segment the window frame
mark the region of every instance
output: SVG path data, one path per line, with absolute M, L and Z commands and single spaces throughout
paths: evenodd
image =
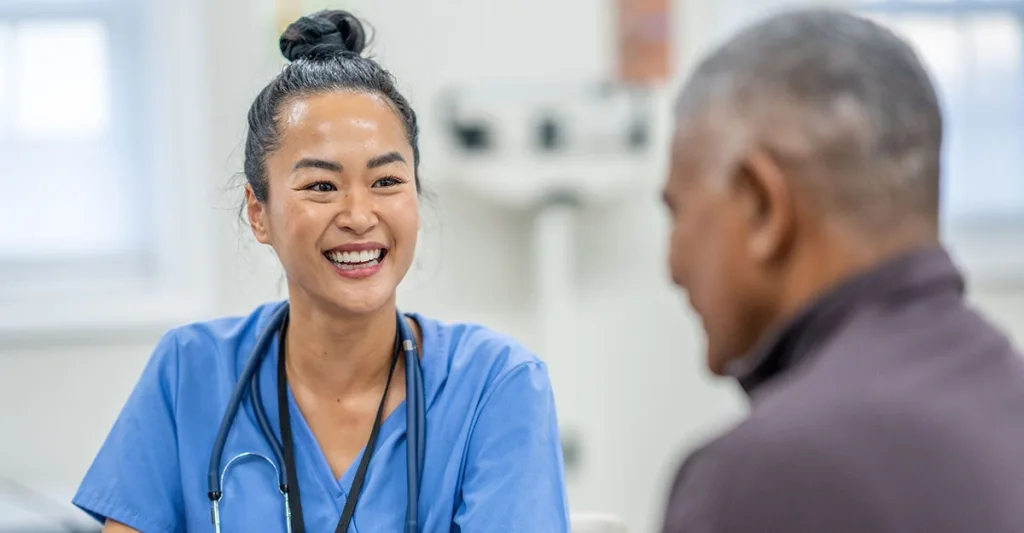
M 65 283 L 29 284 L 10 275 L 11 264 L 0 265 L 0 344 L 41 338 L 70 337 L 143 329 L 156 331 L 208 314 L 215 302 L 214 227 L 207 185 L 208 171 L 208 60 L 203 26 L 193 23 L 206 15 L 202 0 L 0 0 L 0 20 L 98 18 L 108 23 L 111 70 L 119 79 L 112 81 L 114 125 L 120 124 L 122 138 L 114 139 L 118 149 L 133 155 L 127 167 L 139 180 L 138 224 L 147 224 L 148 245 L 136 275 L 86 277 Z M 119 93 L 129 86 L 140 90 Z
M 1019 288 L 1024 286 L 1024 212 L 1010 217 L 967 217 L 958 220 L 944 221 L 942 234 L 944 242 L 967 276 L 972 286 L 990 289 Z M 945 2 L 930 2 L 899 0 L 861 1 L 851 6 L 855 11 L 868 15 L 910 15 L 920 17 L 934 16 L 939 17 L 971 16 L 989 14 L 1008 14 L 1017 18 L 1024 32 L 1024 1 L 953 0 Z

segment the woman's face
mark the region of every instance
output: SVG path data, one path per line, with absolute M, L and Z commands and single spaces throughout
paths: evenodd
M 279 142 L 266 161 L 268 188 L 267 202 L 259 202 L 247 186 L 246 193 L 248 215 L 257 241 L 273 246 L 287 274 L 290 299 L 304 298 L 311 304 L 347 314 L 370 313 L 392 302 L 396 288 L 411 265 L 417 241 L 419 218 L 413 156 L 402 120 L 383 96 L 352 92 L 331 92 L 300 98 L 282 105 L 278 117 Z

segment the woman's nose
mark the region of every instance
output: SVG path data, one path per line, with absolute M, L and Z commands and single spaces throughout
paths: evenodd
M 343 229 L 350 231 L 356 234 L 364 234 L 375 227 L 378 219 L 372 198 L 367 194 L 361 192 L 353 191 L 343 195 L 341 209 L 336 218 L 336 224 Z

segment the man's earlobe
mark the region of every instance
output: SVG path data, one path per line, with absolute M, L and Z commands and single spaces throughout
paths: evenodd
M 744 191 L 748 196 L 750 239 L 749 245 L 752 256 L 760 260 L 772 260 L 782 253 L 788 245 L 792 235 L 794 217 L 792 191 L 788 177 L 774 159 L 764 150 L 755 150 L 745 157 L 741 166 L 739 179 L 743 180 Z
M 254 236 L 259 243 L 266 244 L 271 244 L 266 222 L 266 211 L 264 203 L 258 200 L 251 186 L 248 183 L 245 187 L 245 193 L 246 211 L 249 223 Z

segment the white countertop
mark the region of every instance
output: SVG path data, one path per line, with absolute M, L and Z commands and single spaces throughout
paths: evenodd
M 99 533 L 101 529 L 99 524 L 70 503 L 75 489 L 71 487 L 44 485 L 0 479 L 0 533 Z

